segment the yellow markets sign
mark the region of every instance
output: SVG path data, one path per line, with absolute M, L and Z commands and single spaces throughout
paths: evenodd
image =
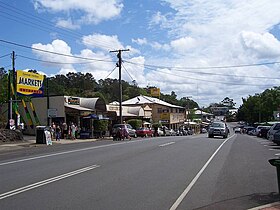
M 160 119 L 163 120 L 170 120 L 170 113 L 161 113 L 160 115 Z
M 31 96 L 43 96 L 43 87 L 44 75 L 36 74 L 37 73 L 28 72 L 20 70 L 17 70 L 17 93 L 19 94 Z
M 158 96 L 159 98 L 160 94 L 160 88 L 151 88 L 150 90 L 151 92 L 151 96 Z

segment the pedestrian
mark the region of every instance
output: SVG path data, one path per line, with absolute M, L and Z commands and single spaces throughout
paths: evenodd
M 65 121 L 62 125 L 62 138 L 66 139 L 68 134 L 68 127 L 66 122 Z
M 61 135 L 61 129 L 59 125 L 57 125 L 56 128 L 56 141 L 60 141 Z
M 72 122 L 70 129 L 71 127 L 71 139 L 74 140 L 76 139 L 76 127 L 74 123 Z
M 51 130 L 51 136 L 53 140 L 55 139 L 56 127 L 55 123 L 53 122 L 52 121 Z

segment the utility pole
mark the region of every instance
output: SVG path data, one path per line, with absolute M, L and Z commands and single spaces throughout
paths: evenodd
M 121 73 L 122 59 L 121 55 L 123 51 L 129 51 L 129 49 L 123 49 L 121 50 L 122 49 L 118 50 L 110 51 L 112 54 L 112 52 L 116 52 L 118 53 L 117 56 L 119 60 L 118 59 L 118 63 L 116 63 L 117 67 L 119 67 L 119 112 L 120 120 L 120 124 L 123 123 L 122 116 L 122 86 Z
M 14 91 L 13 96 L 13 102 L 14 100 L 17 106 L 17 88 L 16 90 L 17 86 L 16 76 L 15 65 L 15 53 L 13 50 L 12 55 L 12 63 L 13 79 L 13 83 L 12 83 Z M 17 115 L 15 111 L 14 113 L 15 113 L 14 117 L 16 128 L 17 126 L 18 121 L 17 119 Z M 16 110 L 16 107 L 15 108 Z

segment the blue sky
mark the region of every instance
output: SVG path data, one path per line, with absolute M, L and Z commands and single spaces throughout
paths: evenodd
M 153 1 L 149 0 L 135 1 L 121 0 L 0 0 L 0 24 L 1 28 L 0 39 L 0 67 L 10 68 L 11 60 L 9 56 L 4 56 L 15 50 L 16 55 L 16 68 L 21 70 L 34 69 L 49 76 L 71 72 L 91 72 L 96 79 L 105 79 L 109 74 L 109 78 L 118 78 L 118 70 L 111 73 L 117 60 L 116 55 L 109 50 L 126 49 L 131 51 L 123 53 L 123 79 L 129 82 L 135 80 L 140 87 L 153 86 L 159 87 L 163 93 L 170 94 L 173 90 L 179 97 L 190 97 L 202 106 L 207 106 L 211 103 L 220 101 L 226 97 L 233 98 L 237 105 L 241 105 L 241 99 L 262 92 L 266 89 L 279 85 L 280 49 L 280 1 L 272 0 L 166 0 Z M 35 49 L 70 55 L 66 56 L 42 52 Z M 23 45 L 28 47 L 22 47 L 5 43 L 5 41 Z M 78 59 L 70 56 L 83 57 L 87 59 Z M 271 63 L 266 65 L 254 65 L 267 63 Z

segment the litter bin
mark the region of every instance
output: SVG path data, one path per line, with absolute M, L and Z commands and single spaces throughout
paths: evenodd
M 47 126 L 36 126 L 36 144 L 46 144 L 46 139 L 45 132 L 43 131 L 47 130 Z
M 280 159 L 270 159 L 269 162 L 271 165 L 276 167 L 277 175 L 278 188 L 278 192 L 280 195 Z

